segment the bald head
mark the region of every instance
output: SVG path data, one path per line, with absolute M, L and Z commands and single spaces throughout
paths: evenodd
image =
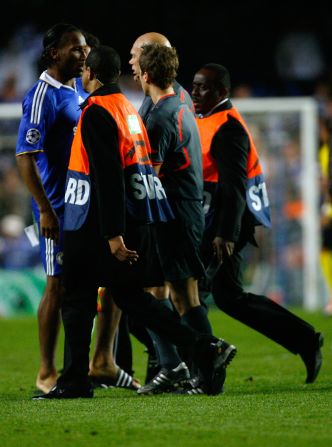
M 156 43 L 164 46 L 171 47 L 171 45 L 167 37 L 159 33 L 154 32 L 150 32 L 139 36 L 135 41 L 132 47 L 130 52 L 131 56 L 129 63 L 132 69 L 134 78 L 135 81 L 139 81 L 139 58 L 142 51 L 142 47 L 145 45 L 154 44 Z
M 154 32 L 150 32 L 142 35 L 137 38 L 133 45 L 133 46 L 142 47 L 143 45 L 154 44 L 159 44 L 164 46 L 171 47 L 171 45 L 167 37 L 159 33 Z

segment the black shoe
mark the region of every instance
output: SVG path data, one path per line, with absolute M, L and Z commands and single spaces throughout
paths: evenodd
M 207 393 L 205 384 L 199 376 L 196 376 L 188 381 L 183 383 L 180 387 L 175 390 L 174 389 L 174 394 L 189 395 L 206 395 Z M 226 371 L 225 368 L 224 371 Z
M 224 340 L 220 339 L 213 342 L 209 342 L 204 352 L 200 352 L 196 357 L 196 360 L 199 367 L 206 394 L 213 395 L 221 394 L 223 391 L 223 387 L 226 377 L 226 368 L 233 359 L 237 352 L 236 346 L 231 345 Z
M 32 397 L 32 400 L 56 399 L 61 399 L 82 398 L 93 398 L 93 391 L 91 387 L 63 387 L 59 385 L 55 385 L 50 392 Z
M 177 367 L 169 370 L 163 367 L 156 376 L 148 383 L 137 390 L 137 393 L 141 395 L 157 394 L 165 392 L 170 392 L 177 388 L 177 387 L 181 386 L 182 382 L 187 381 L 190 379 L 189 371 L 185 363 L 181 362 Z
M 324 339 L 323 335 L 320 333 L 315 333 L 315 339 L 314 346 L 309 350 L 301 354 L 300 355 L 305 365 L 307 374 L 305 384 L 313 383 L 316 379 L 319 373 L 322 363 L 322 354 L 320 349 L 323 345 Z
M 207 394 L 205 391 L 204 387 L 197 386 L 195 387 L 191 387 L 183 388 L 174 391 L 174 394 L 189 395 L 205 395 Z

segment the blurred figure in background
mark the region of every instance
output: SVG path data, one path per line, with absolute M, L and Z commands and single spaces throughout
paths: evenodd
M 21 96 L 18 90 L 17 79 L 16 75 L 12 73 L 10 73 L 7 78 L 5 78 L 0 88 L 0 102 L 7 102 L 12 103 L 21 101 Z
M 285 95 L 303 96 L 312 94 L 315 82 L 322 76 L 326 69 L 326 60 L 323 47 L 319 36 L 305 23 L 297 22 L 299 23 L 292 23 L 288 32 L 284 34 L 276 45 L 275 56 L 275 65 L 277 73 L 282 82 Z
M 21 101 L 25 93 L 35 81 L 38 75 L 38 58 L 42 50 L 42 37 L 33 24 L 26 23 L 16 29 L 10 38 L 7 45 L 0 52 L 0 89 L 3 100 L 16 100 Z
M 24 232 L 24 220 L 20 215 L 14 214 L 8 214 L 0 220 L 0 268 L 11 270 L 17 270 L 30 268 L 39 264 L 39 251 L 34 247 L 32 247 Z
M 22 217 L 22 219 L 25 224 L 29 222 L 31 218 L 31 209 L 29 201 L 29 194 L 26 189 L 24 184 L 23 184 L 16 167 L 9 164 L 0 173 L 0 218 L 10 214 L 15 214 Z M 6 162 L 1 157 L 1 161 Z
M 320 259 L 322 271 L 326 286 L 327 294 L 327 302 L 324 308 L 324 313 L 328 316 L 332 316 L 332 206 L 331 197 L 329 193 L 329 184 L 330 180 L 329 173 L 329 162 L 331 155 L 331 131 L 330 126 L 332 120 L 321 115 L 319 125 L 319 131 L 320 138 L 319 153 L 320 179 L 320 190 L 321 194 L 320 199 L 321 221 L 321 246 Z

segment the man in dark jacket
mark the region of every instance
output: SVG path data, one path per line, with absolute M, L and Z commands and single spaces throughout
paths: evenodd
M 207 276 L 212 276 L 211 287 L 212 295 L 217 306 L 226 313 L 263 334 L 295 354 L 299 354 L 304 362 L 307 374 L 306 383 L 314 382 L 319 372 L 322 361 L 321 347 L 323 343 L 323 336 L 306 322 L 265 296 L 248 293 L 243 290 L 241 271 L 243 261 L 242 250 L 247 243 L 256 244 L 254 234 L 256 225 L 270 226 L 269 204 L 266 186 L 258 155 L 251 135 L 243 119 L 229 99 L 230 87 L 230 78 L 228 70 L 223 66 L 211 63 L 204 66 L 196 72 L 193 82 L 192 95 L 202 142 L 206 227 L 202 250 L 207 269 Z M 201 284 L 201 297 L 207 293 L 206 284 Z

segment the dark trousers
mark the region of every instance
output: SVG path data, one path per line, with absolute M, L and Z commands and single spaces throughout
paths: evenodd
M 97 310 L 97 300 L 98 286 L 82 281 L 77 287 L 69 288 L 64 295 L 61 308 L 62 318 L 64 328 L 66 352 L 65 361 L 63 372 L 59 378 L 58 383 L 74 386 L 83 386 L 88 383 L 89 361 L 90 346 L 93 323 Z
M 156 355 L 153 342 L 145 326 L 144 326 L 131 315 L 130 317 L 126 314 L 122 313 L 119 326 L 118 333 L 116 338 L 115 357 L 117 365 L 131 375 L 134 375 L 133 364 L 133 354 L 130 334 L 132 335 L 146 348 L 146 352 L 152 355 Z
M 97 285 L 93 285 L 83 282 L 77 287 L 67 291 L 62 304 L 62 316 L 65 334 L 67 349 L 69 349 L 69 362 L 65 365 L 63 373 L 57 382 L 69 385 L 83 386 L 87 381 L 89 368 L 89 355 L 93 322 L 96 312 Z M 151 295 L 139 289 L 128 288 L 124 287 L 120 290 L 111 288 L 111 292 L 117 305 L 128 314 L 140 318 L 144 325 L 166 338 L 177 346 L 192 346 L 201 338 L 199 334 L 187 326 L 181 323 L 177 315 L 172 311 L 161 304 Z
M 128 317 L 126 314 L 122 313 L 119 324 L 115 340 L 113 354 L 116 364 L 122 369 L 129 374 L 132 375 L 134 374 L 133 367 L 133 356 L 132 347 L 129 330 L 128 323 Z
M 243 290 L 242 281 L 242 266 L 243 260 L 241 252 L 236 252 L 221 265 L 212 282 L 211 290 L 215 303 L 223 312 L 264 335 L 295 354 L 305 352 L 314 342 L 314 338 L 315 330 L 313 326 L 286 309 L 265 296 L 248 293 Z M 200 292 L 204 295 L 204 291 Z

